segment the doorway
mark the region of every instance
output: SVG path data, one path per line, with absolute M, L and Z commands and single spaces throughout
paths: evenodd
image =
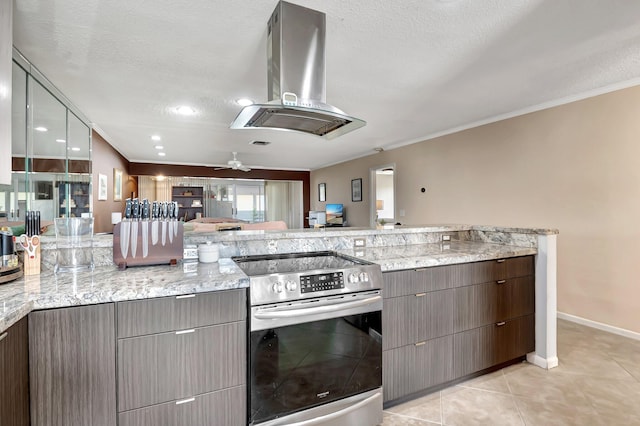
M 377 225 L 392 224 L 396 223 L 395 216 L 395 177 L 396 167 L 394 163 L 374 167 L 370 169 L 371 195 L 370 223 L 373 228 Z

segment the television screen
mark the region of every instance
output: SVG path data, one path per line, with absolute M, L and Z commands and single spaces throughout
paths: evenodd
M 327 226 L 340 226 L 344 224 L 343 204 L 326 204 L 326 222 Z

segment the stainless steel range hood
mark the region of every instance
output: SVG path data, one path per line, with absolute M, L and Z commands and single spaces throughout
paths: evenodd
M 324 13 L 286 2 L 280 0 L 269 21 L 267 46 L 268 72 L 268 103 L 251 105 L 243 108 L 231 125 L 230 129 L 247 129 L 256 128 L 286 130 L 304 132 L 331 139 L 366 125 L 364 121 L 347 115 L 337 108 L 325 103 L 325 36 L 326 18 Z

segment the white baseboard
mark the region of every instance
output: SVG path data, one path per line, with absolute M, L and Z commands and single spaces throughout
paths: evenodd
M 583 325 L 629 338 L 637 340 L 640 340 L 640 333 L 625 329 L 594 321 L 562 312 L 557 312 L 557 318 L 560 319 L 565 320 Z
M 557 357 L 552 357 L 546 359 L 538 355 L 534 352 L 527 354 L 527 361 L 532 364 L 545 369 L 551 369 L 557 367 L 559 362 Z

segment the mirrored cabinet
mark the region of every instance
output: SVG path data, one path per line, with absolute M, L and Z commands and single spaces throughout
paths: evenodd
M 93 211 L 91 165 L 91 129 L 88 121 L 50 81 L 14 48 L 12 70 L 12 129 L 11 148 L 12 174 L 11 185 L 0 186 L 0 217 L 0 221 L 23 221 L 26 210 L 39 210 L 43 221 L 51 221 L 57 217 L 77 217 Z

